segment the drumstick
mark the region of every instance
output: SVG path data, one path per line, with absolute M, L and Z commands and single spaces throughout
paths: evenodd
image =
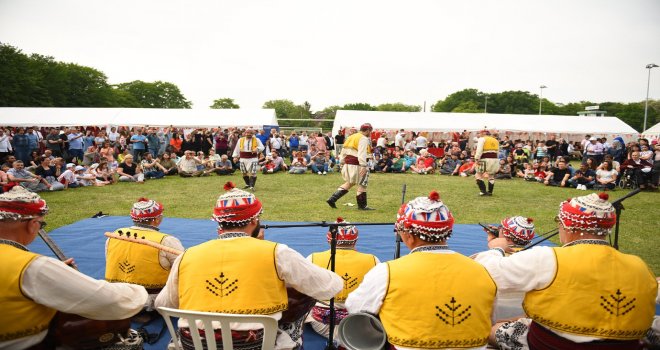
M 157 243 L 148 240 L 143 237 L 139 238 L 135 232 L 133 237 L 128 230 L 125 234 L 120 231 L 117 232 L 119 233 L 107 232 L 104 235 L 109 238 L 114 239 L 140 244 L 146 245 L 175 255 L 179 255 L 183 254 L 183 251 L 176 249 Z

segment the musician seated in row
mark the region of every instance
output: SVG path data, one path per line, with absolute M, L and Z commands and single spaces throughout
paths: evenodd
M 449 249 L 447 239 L 451 236 L 454 220 L 452 214 L 439 198 L 439 194 L 434 191 L 427 197 L 419 197 L 403 205 L 398 211 L 396 229 L 405 245 L 411 250 L 410 254 L 399 259 L 376 265 L 365 277 L 361 285 L 349 295 L 346 304 L 349 313 L 366 312 L 379 315 L 389 342 L 398 349 L 485 348 L 491 327 L 491 315 L 496 292 L 495 284 L 484 267 L 473 260 Z
M 639 339 L 645 336 L 653 321 L 658 285 L 649 267 L 639 257 L 621 253 L 608 244 L 607 237 L 616 221 L 615 210 L 606 193 L 594 194 L 570 199 L 561 203 L 557 219 L 561 247 L 538 247 L 507 256 L 512 251 L 505 237 L 491 239 L 488 244 L 491 250 L 478 254 L 475 259 L 485 266 L 496 283 L 500 292 L 526 292 L 523 305 L 527 317 L 514 321 L 495 324 L 490 339 L 492 345 L 505 349 L 639 349 Z
M 290 305 L 287 286 L 318 300 L 327 300 L 342 290 L 342 279 L 334 273 L 311 263 L 298 253 L 285 245 L 263 240 L 263 231 L 260 227 L 261 203 L 253 194 L 234 188 L 234 183 L 228 182 L 225 186 L 226 193 L 219 196 L 214 209 L 213 219 L 218 223 L 218 238 L 190 248 L 175 260 L 165 287 L 157 297 L 155 305 L 196 311 L 241 314 L 259 314 L 270 315 L 280 321 L 275 349 L 299 349 L 302 345 L 302 323 L 306 314 L 313 305 L 313 299 L 309 307 L 294 319 L 289 320 L 286 313 Z M 259 348 L 263 337 L 262 325 L 243 323 L 236 326 L 232 324 L 234 343 L 241 343 L 234 349 Z M 184 348 L 191 349 L 192 343 L 186 323 L 179 320 L 179 327 Z M 216 338 L 222 337 L 216 330 Z
M 153 310 L 153 301 L 156 296 L 165 285 L 172 265 L 177 255 L 145 245 L 121 240 L 108 238 L 105 247 L 106 262 L 105 279 L 110 282 L 123 282 L 137 284 L 146 288 L 150 296 L 145 306 L 147 311 Z M 133 226 L 118 229 L 113 233 L 127 237 L 129 234 L 137 239 L 143 239 L 182 251 L 185 249 L 176 237 L 160 232 L 159 227 L 163 220 L 164 207 L 161 203 L 145 198 L 140 198 L 132 207 L 130 215 L 134 223 Z
M 371 254 L 363 253 L 356 251 L 356 245 L 359 233 L 357 228 L 353 225 L 337 226 L 336 241 L 335 272 L 343 279 L 343 288 L 339 293 L 335 295 L 334 307 L 336 311 L 335 316 L 335 325 L 338 325 L 340 322 L 348 313 L 344 305 L 344 303 L 348 295 L 359 286 L 367 272 L 380 262 L 378 258 Z M 330 314 L 329 300 L 324 300 L 316 303 L 307 319 L 313 329 L 319 334 L 327 338 L 329 334 Z M 308 256 L 307 259 L 316 265 L 329 270 L 331 268 L 330 261 L 330 250 L 314 253 Z M 328 231 L 327 238 L 328 243 L 331 244 L 332 233 Z M 340 343 L 337 334 L 337 327 L 332 338 Z M 335 223 L 339 223 L 350 224 L 339 217 Z
M 96 320 L 116 320 L 129 318 L 141 310 L 147 298 L 147 293 L 142 286 L 124 283 L 111 283 L 94 279 L 79 272 L 66 263 L 73 264 L 72 258 L 64 262 L 30 252 L 27 247 L 36 237 L 38 233 L 46 224 L 44 218 L 48 211 L 48 206 L 44 200 L 20 186 L 15 186 L 10 191 L 0 195 L 0 306 L 0 349 L 26 349 L 43 342 L 46 337 L 49 325 L 58 311 L 77 315 Z M 53 348 L 51 343 L 44 348 Z

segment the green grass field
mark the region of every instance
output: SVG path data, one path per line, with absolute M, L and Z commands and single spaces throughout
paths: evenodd
M 473 178 L 452 177 L 436 175 L 396 174 L 371 174 L 369 189 L 369 205 L 378 210 L 372 211 L 358 211 L 355 206 L 345 206 L 344 203 L 356 203 L 353 190 L 338 202 L 338 209 L 332 209 L 324 202 L 343 180 L 335 172 L 325 176 L 311 174 L 297 175 L 279 173 L 258 176 L 256 194 L 264 205 L 263 220 L 282 221 L 333 221 L 339 215 L 352 222 L 394 222 L 401 200 L 403 183 L 407 185 L 406 199 L 427 195 L 433 189 L 437 190 L 459 224 L 496 223 L 506 216 L 522 215 L 534 218 L 538 233 L 546 232 L 556 227 L 554 219 L 561 201 L 573 196 L 584 195 L 591 192 L 549 187 L 516 179 L 497 181 L 493 197 L 479 197 Z M 231 180 L 242 188 L 243 182 L 240 174 L 232 176 L 212 176 L 201 178 L 181 178 L 177 176 L 158 180 L 148 180 L 145 184 L 121 183 L 104 187 L 72 189 L 60 192 L 41 194 L 52 210 L 48 217 L 48 231 L 89 217 L 100 211 L 112 215 L 128 215 L 133 202 L 143 196 L 159 200 L 165 205 L 165 217 L 196 218 L 210 218 L 214 204 L 225 182 Z M 624 201 L 626 209 L 622 215 L 619 244 L 621 251 L 638 255 L 648 263 L 656 274 L 660 274 L 660 263 L 658 225 L 660 221 L 660 194 L 644 192 Z M 611 201 L 625 195 L 628 191 L 619 190 L 609 193 Z

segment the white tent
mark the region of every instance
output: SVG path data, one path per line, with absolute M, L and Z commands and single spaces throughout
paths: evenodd
M 611 138 L 621 135 L 626 141 L 635 138 L 639 135 L 637 131 L 616 117 L 596 117 L 574 116 L 502 114 L 472 113 L 401 112 L 360 111 L 345 110 L 338 110 L 333 125 L 333 134 L 337 133 L 340 129 L 354 127 L 358 128 L 363 123 L 371 123 L 375 130 L 392 131 L 403 129 L 407 131 L 439 133 L 460 132 L 464 130 L 475 131 L 485 128 L 511 134 L 515 136 L 536 135 L 542 139 L 546 139 L 541 134 L 556 134 L 574 140 L 582 139 L 587 134 Z
M 646 130 L 642 135 L 642 137 L 649 139 L 649 140 L 658 139 L 660 138 L 660 122 L 652 127 Z
M 223 127 L 242 126 L 261 127 L 265 125 L 278 125 L 274 109 L 255 109 L 251 110 L 243 109 L 170 109 L 126 108 L 34 108 L 6 107 L 0 109 L 0 126 L 38 126 L 42 127 L 55 126 L 104 126 L 108 125 L 125 126 L 157 126 L 198 127 Z

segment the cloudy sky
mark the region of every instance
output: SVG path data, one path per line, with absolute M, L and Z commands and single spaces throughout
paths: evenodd
M 421 105 L 426 101 L 429 105 L 453 92 L 466 88 L 475 88 L 488 93 L 522 89 L 537 94 L 541 84 L 548 86 L 542 95 L 555 102 L 569 102 L 582 100 L 631 102 L 644 100 L 646 93 L 647 63 L 660 63 L 660 0 L 490 0 L 379 0 L 375 1 L 345 0 L 322 1 L 310 0 L 112 0 L 0 0 L 0 41 L 17 47 L 28 53 L 52 55 L 58 60 L 94 67 L 107 75 L 110 83 L 163 80 L 176 83 L 195 108 L 207 108 L 215 98 L 232 97 L 244 108 L 260 108 L 265 100 L 286 98 L 298 103 L 309 101 L 315 111 L 334 104 L 399 102 Z M 651 98 L 660 99 L 660 68 L 655 68 L 651 77 Z

